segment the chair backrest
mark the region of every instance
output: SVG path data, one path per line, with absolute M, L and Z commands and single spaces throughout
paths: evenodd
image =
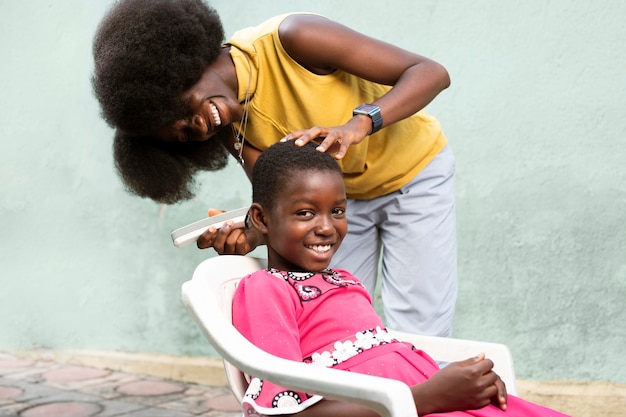
M 237 284 L 241 278 L 254 271 L 265 267 L 266 263 L 261 259 L 236 255 L 222 255 L 203 261 L 195 270 L 192 279 L 182 284 L 182 298 L 189 312 L 208 340 L 225 361 L 225 368 L 230 387 L 237 398 L 242 399 L 247 385 L 245 375 L 254 375 L 260 378 L 270 380 L 284 387 L 320 395 L 332 399 L 359 403 L 375 410 L 383 417 L 417 417 L 410 390 L 406 384 L 394 380 L 305 364 L 276 357 L 260 349 L 248 341 L 232 326 L 231 301 Z
M 205 263 L 202 269 L 198 270 L 193 274 L 198 278 L 210 276 L 214 278 L 207 281 L 211 286 L 210 290 L 214 295 L 221 310 L 227 319 L 232 321 L 232 301 L 235 291 L 240 280 L 247 275 L 258 270 L 266 268 L 268 262 L 264 259 L 251 257 L 236 258 L 236 262 L 231 262 L 231 259 L 225 258 L 227 262 L 213 261 Z M 242 400 L 249 383 L 249 378 L 241 371 L 225 359 L 223 359 L 224 369 L 229 386 L 231 390 L 238 400 Z M 208 266 L 210 270 L 203 268 Z

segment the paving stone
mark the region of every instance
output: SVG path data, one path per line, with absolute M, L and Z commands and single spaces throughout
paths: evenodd
M 184 392 L 186 388 L 181 384 L 166 381 L 146 380 L 138 381 L 125 384 L 118 387 L 117 391 L 124 394 L 132 396 L 156 396 L 180 393 Z
M 42 375 L 47 382 L 65 382 L 84 381 L 94 379 L 100 379 L 110 374 L 111 371 L 87 367 L 75 366 L 66 366 L 68 367 L 63 367 L 47 372 Z
M 208 398 L 202 395 L 193 396 L 186 395 L 173 401 L 163 403 L 159 404 L 159 407 L 194 414 L 199 414 L 210 411 L 211 409 L 207 402 Z
M 24 410 L 20 413 L 20 417 L 90 417 L 95 415 L 101 411 L 101 407 L 97 404 L 89 402 L 55 402 L 53 403 L 40 404 Z
M 149 408 L 130 413 L 125 415 L 124 417 L 191 417 L 194 415 L 187 413 L 170 410 L 159 408 Z
M 37 405 L 46 403 L 59 402 L 91 402 L 98 403 L 103 400 L 101 397 L 84 393 L 72 391 L 56 390 L 53 394 L 42 397 L 30 399 L 28 402 L 31 404 L 35 404 Z
M 180 394 L 169 395 L 159 396 L 123 396 L 117 399 L 123 401 L 132 402 L 140 404 L 146 407 L 157 407 L 162 405 L 166 403 L 178 401 L 185 396 L 182 393 Z
M 226 412 L 220 411 L 212 410 L 208 412 L 200 415 L 197 417 L 242 417 L 243 414 L 242 411 L 234 412 Z
M 138 411 L 147 408 L 141 404 L 137 403 L 121 401 L 117 400 L 103 400 L 100 404 L 103 410 L 97 417 L 110 417 L 127 416 L 129 413 Z
M 207 398 L 207 404 L 209 408 L 214 409 L 220 411 L 236 411 L 241 410 L 241 406 L 234 396 L 231 394 L 224 395 L 214 396 Z
M 0 386 L 0 400 L 12 399 L 13 398 L 20 396 L 24 391 L 23 389 L 14 387 Z

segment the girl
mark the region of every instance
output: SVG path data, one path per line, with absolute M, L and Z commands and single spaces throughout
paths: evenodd
M 299 148 L 291 141 L 273 145 L 260 156 L 254 168 L 253 183 L 253 203 L 249 211 L 251 225 L 263 235 L 268 248 L 268 269 L 256 272 L 242 279 L 233 299 L 233 323 L 251 342 L 266 351 L 287 359 L 401 380 L 411 387 L 415 405 L 420 416 L 436 413 L 452 416 L 509 417 L 560 417 L 564 414 L 507 395 L 504 384 L 492 370 L 493 363 L 482 355 L 449 365 L 440 370 L 434 361 L 425 353 L 408 344 L 391 339 L 371 304 L 370 296 L 358 279 L 345 270 L 327 268 L 347 232 L 345 190 L 340 168 L 330 155 L 318 152 L 313 145 Z M 301 417 L 318 416 L 376 416 L 373 410 L 356 404 L 324 399 L 320 396 L 287 390 L 269 382 L 253 378 L 243 401 L 244 415 L 272 415 L 295 414 Z

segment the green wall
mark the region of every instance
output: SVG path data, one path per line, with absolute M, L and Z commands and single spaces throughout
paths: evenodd
M 212 3 L 222 16 L 227 34 L 280 12 L 314 11 L 442 62 L 451 73 L 452 85 L 428 109 L 441 120 L 457 158 L 460 291 L 454 336 L 507 343 L 512 349 L 519 378 L 541 380 L 562 378 L 626 382 L 626 324 L 626 85 L 624 49 L 626 1 L 512 1 L 480 0 L 472 2 L 429 0 L 368 1 L 256 1 L 220 0 Z M 110 0 L 23 1 L 0 0 L 0 141 L 0 227 L 2 239 L 0 255 L 0 351 L 42 347 L 54 349 L 96 349 L 188 355 L 213 355 L 180 302 L 180 284 L 190 277 L 196 264 L 214 252 L 172 247 L 169 231 L 203 217 L 210 206 L 233 210 L 248 203 L 250 190 L 245 176 L 234 162 L 223 172 L 201 176 L 198 199 L 168 208 L 126 194 L 114 172 L 111 154 L 111 129 L 102 121 L 90 85 L 92 36 Z

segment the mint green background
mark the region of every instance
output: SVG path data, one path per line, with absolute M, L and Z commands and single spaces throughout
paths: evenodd
M 314 10 L 347 25 L 438 60 L 448 68 L 453 83 L 428 109 L 441 120 L 457 158 L 460 290 L 454 333 L 460 337 L 501 342 L 511 346 L 519 378 L 542 380 L 561 378 L 626 382 L 626 309 L 626 58 L 624 54 L 626 3 L 621 0 L 583 1 L 516 1 L 480 0 L 471 2 L 434 0 L 360 1 L 256 1 L 220 0 L 212 3 L 222 15 L 227 34 L 277 13 Z M 172 247 L 169 231 L 203 217 L 210 206 L 233 210 L 248 203 L 250 188 L 244 175 L 234 163 L 220 173 L 203 175 L 198 199 L 168 208 L 126 194 L 114 172 L 111 154 L 111 129 L 102 121 L 90 88 L 91 42 L 96 27 L 110 0 L 23 1 L 0 0 L 0 181 L 1 187 L 0 210 L 0 351 L 42 347 L 54 349 L 95 349 L 187 355 L 213 355 L 180 302 L 180 284 L 190 277 L 196 264 L 214 252 Z

